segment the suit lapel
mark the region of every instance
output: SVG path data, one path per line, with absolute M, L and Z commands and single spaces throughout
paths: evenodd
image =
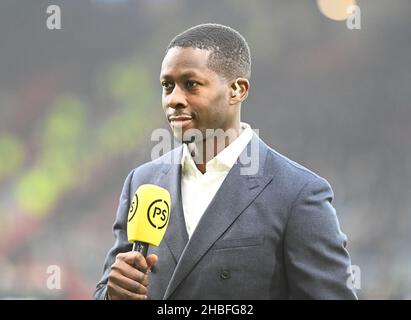
M 187 277 L 190 272 L 211 247 L 235 221 L 238 217 L 257 196 L 272 179 L 273 175 L 264 175 L 263 172 L 267 149 L 258 138 L 254 136 L 259 146 L 259 169 L 257 174 L 252 176 L 241 174 L 242 163 L 237 162 L 231 169 L 223 183 L 203 215 L 197 227 L 182 253 L 172 277 L 164 295 L 164 299 L 169 298 L 183 280 Z M 176 236 L 173 231 L 173 236 Z
M 182 204 L 181 189 L 181 164 L 178 162 L 165 166 L 163 169 L 163 174 L 161 177 L 161 182 L 158 184 L 161 185 L 170 192 L 171 200 L 170 220 L 163 240 L 170 250 L 176 263 L 177 263 L 187 243 L 188 239 L 184 217 Z M 181 153 L 182 147 L 177 152 L 176 160 L 181 158 Z

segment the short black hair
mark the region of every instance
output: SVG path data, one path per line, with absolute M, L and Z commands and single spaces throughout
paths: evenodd
M 211 52 L 207 64 L 210 69 L 218 73 L 229 80 L 239 77 L 250 78 L 251 68 L 251 61 L 250 50 L 247 42 L 241 34 L 232 28 L 224 25 L 211 23 L 207 23 L 192 27 L 179 34 L 171 41 L 166 50 L 166 54 L 172 47 L 189 47 L 207 50 Z

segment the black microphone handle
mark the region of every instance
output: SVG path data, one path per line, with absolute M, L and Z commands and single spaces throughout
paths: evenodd
M 133 245 L 132 251 L 136 251 L 141 253 L 145 258 L 147 255 L 149 245 L 148 243 L 138 242 L 134 242 Z

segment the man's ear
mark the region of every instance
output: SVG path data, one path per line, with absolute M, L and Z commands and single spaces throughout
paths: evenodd
M 250 86 L 248 79 L 244 78 L 235 78 L 237 79 L 231 81 L 230 87 L 231 91 L 230 96 L 230 104 L 235 104 L 240 103 L 246 99 L 248 95 L 248 93 Z

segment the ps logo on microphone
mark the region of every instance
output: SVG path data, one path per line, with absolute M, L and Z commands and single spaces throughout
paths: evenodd
M 128 216 L 128 222 L 130 222 L 134 217 L 136 213 L 138 205 L 138 198 L 136 194 L 135 194 L 131 203 Z
M 158 199 L 151 203 L 147 211 L 147 217 L 149 222 L 153 227 L 157 229 L 161 229 L 165 227 L 167 224 L 169 217 L 170 210 L 169 209 L 169 204 L 163 199 Z

